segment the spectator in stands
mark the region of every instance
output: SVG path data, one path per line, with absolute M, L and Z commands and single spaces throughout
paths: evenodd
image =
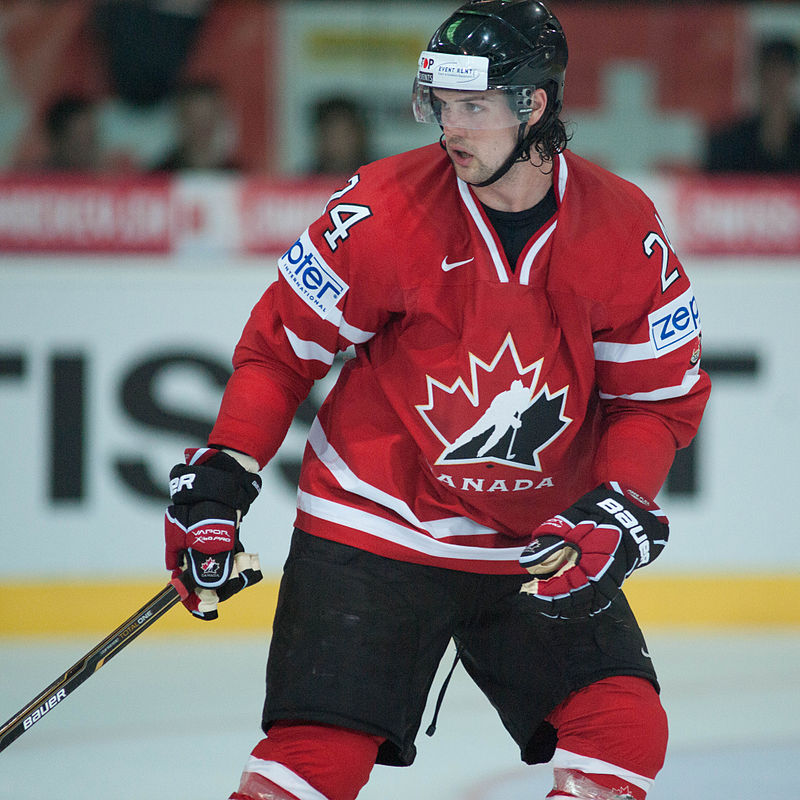
M 754 113 L 731 123 L 709 136 L 705 167 L 709 172 L 800 173 L 800 114 L 793 101 L 793 91 L 800 69 L 800 55 L 797 44 L 787 39 L 773 39 L 764 42 L 760 48 L 757 67 L 758 100 Z
M 313 106 L 311 116 L 311 128 L 313 136 L 313 160 L 310 172 L 319 174 L 350 176 L 361 166 L 371 160 L 367 119 L 365 112 L 361 105 L 348 97 L 336 96 L 321 99 Z
M 237 171 L 241 168 L 232 156 L 236 140 L 235 128 L 221 87 L 215 83 L 203 81 L 183 84 L 176 90 L 175 99 L 177 118 L 177 139 L 174 147 L 153 169 L 158 172 L 168 172 L 188 170 L 212 170 Z
M 48 152 L 43 165 L 47 170 L 69 172 L 94 172 L 103 168 L 99 138 L 95 104 L 90 100 L 76 95 L 64 95 L 55 100 L 46 111 L 44 121 L 48 147 Z

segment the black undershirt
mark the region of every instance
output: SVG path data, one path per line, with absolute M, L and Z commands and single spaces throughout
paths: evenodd
M 554 190 L 551 186 L 544 198 L 533 207 L 519 212 L 508 212 L 496 210 L 483 205 L 486 215 L 497 233 L 502 245 L 512 272 L 514 272 L 517 261 L 522 251 L 531 238 L 557 211 L 557 205 Z

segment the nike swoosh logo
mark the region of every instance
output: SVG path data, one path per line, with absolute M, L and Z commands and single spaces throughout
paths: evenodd
M 474 257 L 466 260 L 455 262 L 449 263 L 446 256 L 442 261 L 441 268 L 445 273 L 455 268 L 469 263 L 474 261 Z

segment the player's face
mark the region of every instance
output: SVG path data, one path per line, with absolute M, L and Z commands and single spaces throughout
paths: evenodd
M 437 118 L 441 125 L 452 128 L 479 130 L 499 130 L 510 127 L 517 127 L 519 121 L 509 106 L 508 95 L 501 90 L 467 91 L 448 90 L 437 88 L 432 90 Z
M 469 183 L 478 183 L 491 177 L 505 161 L 515 146 L 519 122 L 509 106 L 504 94 L 498 91 L 472 92 L 435 89 L 434 96 L 440 107 L 440 121 L 444 134 L 444 144 L 458 176 Z

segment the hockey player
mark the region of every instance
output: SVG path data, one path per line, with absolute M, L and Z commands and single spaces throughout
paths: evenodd
M 560 114 L 568 47 L 560 23 L 543 4 L 529 0 L 478 0 L 465 4 L 442 24 L 421 56 L 413 96 L 416 119 L 442 126 L 440 143 L 366 165 L 330 198 L 324 212 L 279 259 L 279 276 L 254 307 L 234 354 L 234 370 L 206 449 L 194 450 L 171 472 L 172 504 L 167 515 L 167 568 L 178 570 L 187 558 L 194 575 L 183 602 L 199 617 L 214 618 L 217 603 L 258 576 L 255 564 L 245 562 L 237 526 L 261 486 L 257 473 L 277 451 L 298 405 L 342 350 L 356 349 L 311 427 L 299 484 L 296 526 L 284 571 L 268 661 L 262 739 L 254 748 L 233 798 L 241 800 L 354 800 L 375 764 L 410 765 L 429 687 L 451 638 L 467 672 L 493 704 L 526 763 L 552 762 L 555 779 L 550 799 L 643 800 L 663 762 L 668 732 L 655 672 L 642 635 L 620 587 L 633 570 L 653 562 L 667 542 L 668 522 L 654 502 L 678 448 L 686 446 L 696 432 L 711 386 L 700 366 L 700 323 L 692 288 L 651 202 L 638 188 L 570 152 Z

